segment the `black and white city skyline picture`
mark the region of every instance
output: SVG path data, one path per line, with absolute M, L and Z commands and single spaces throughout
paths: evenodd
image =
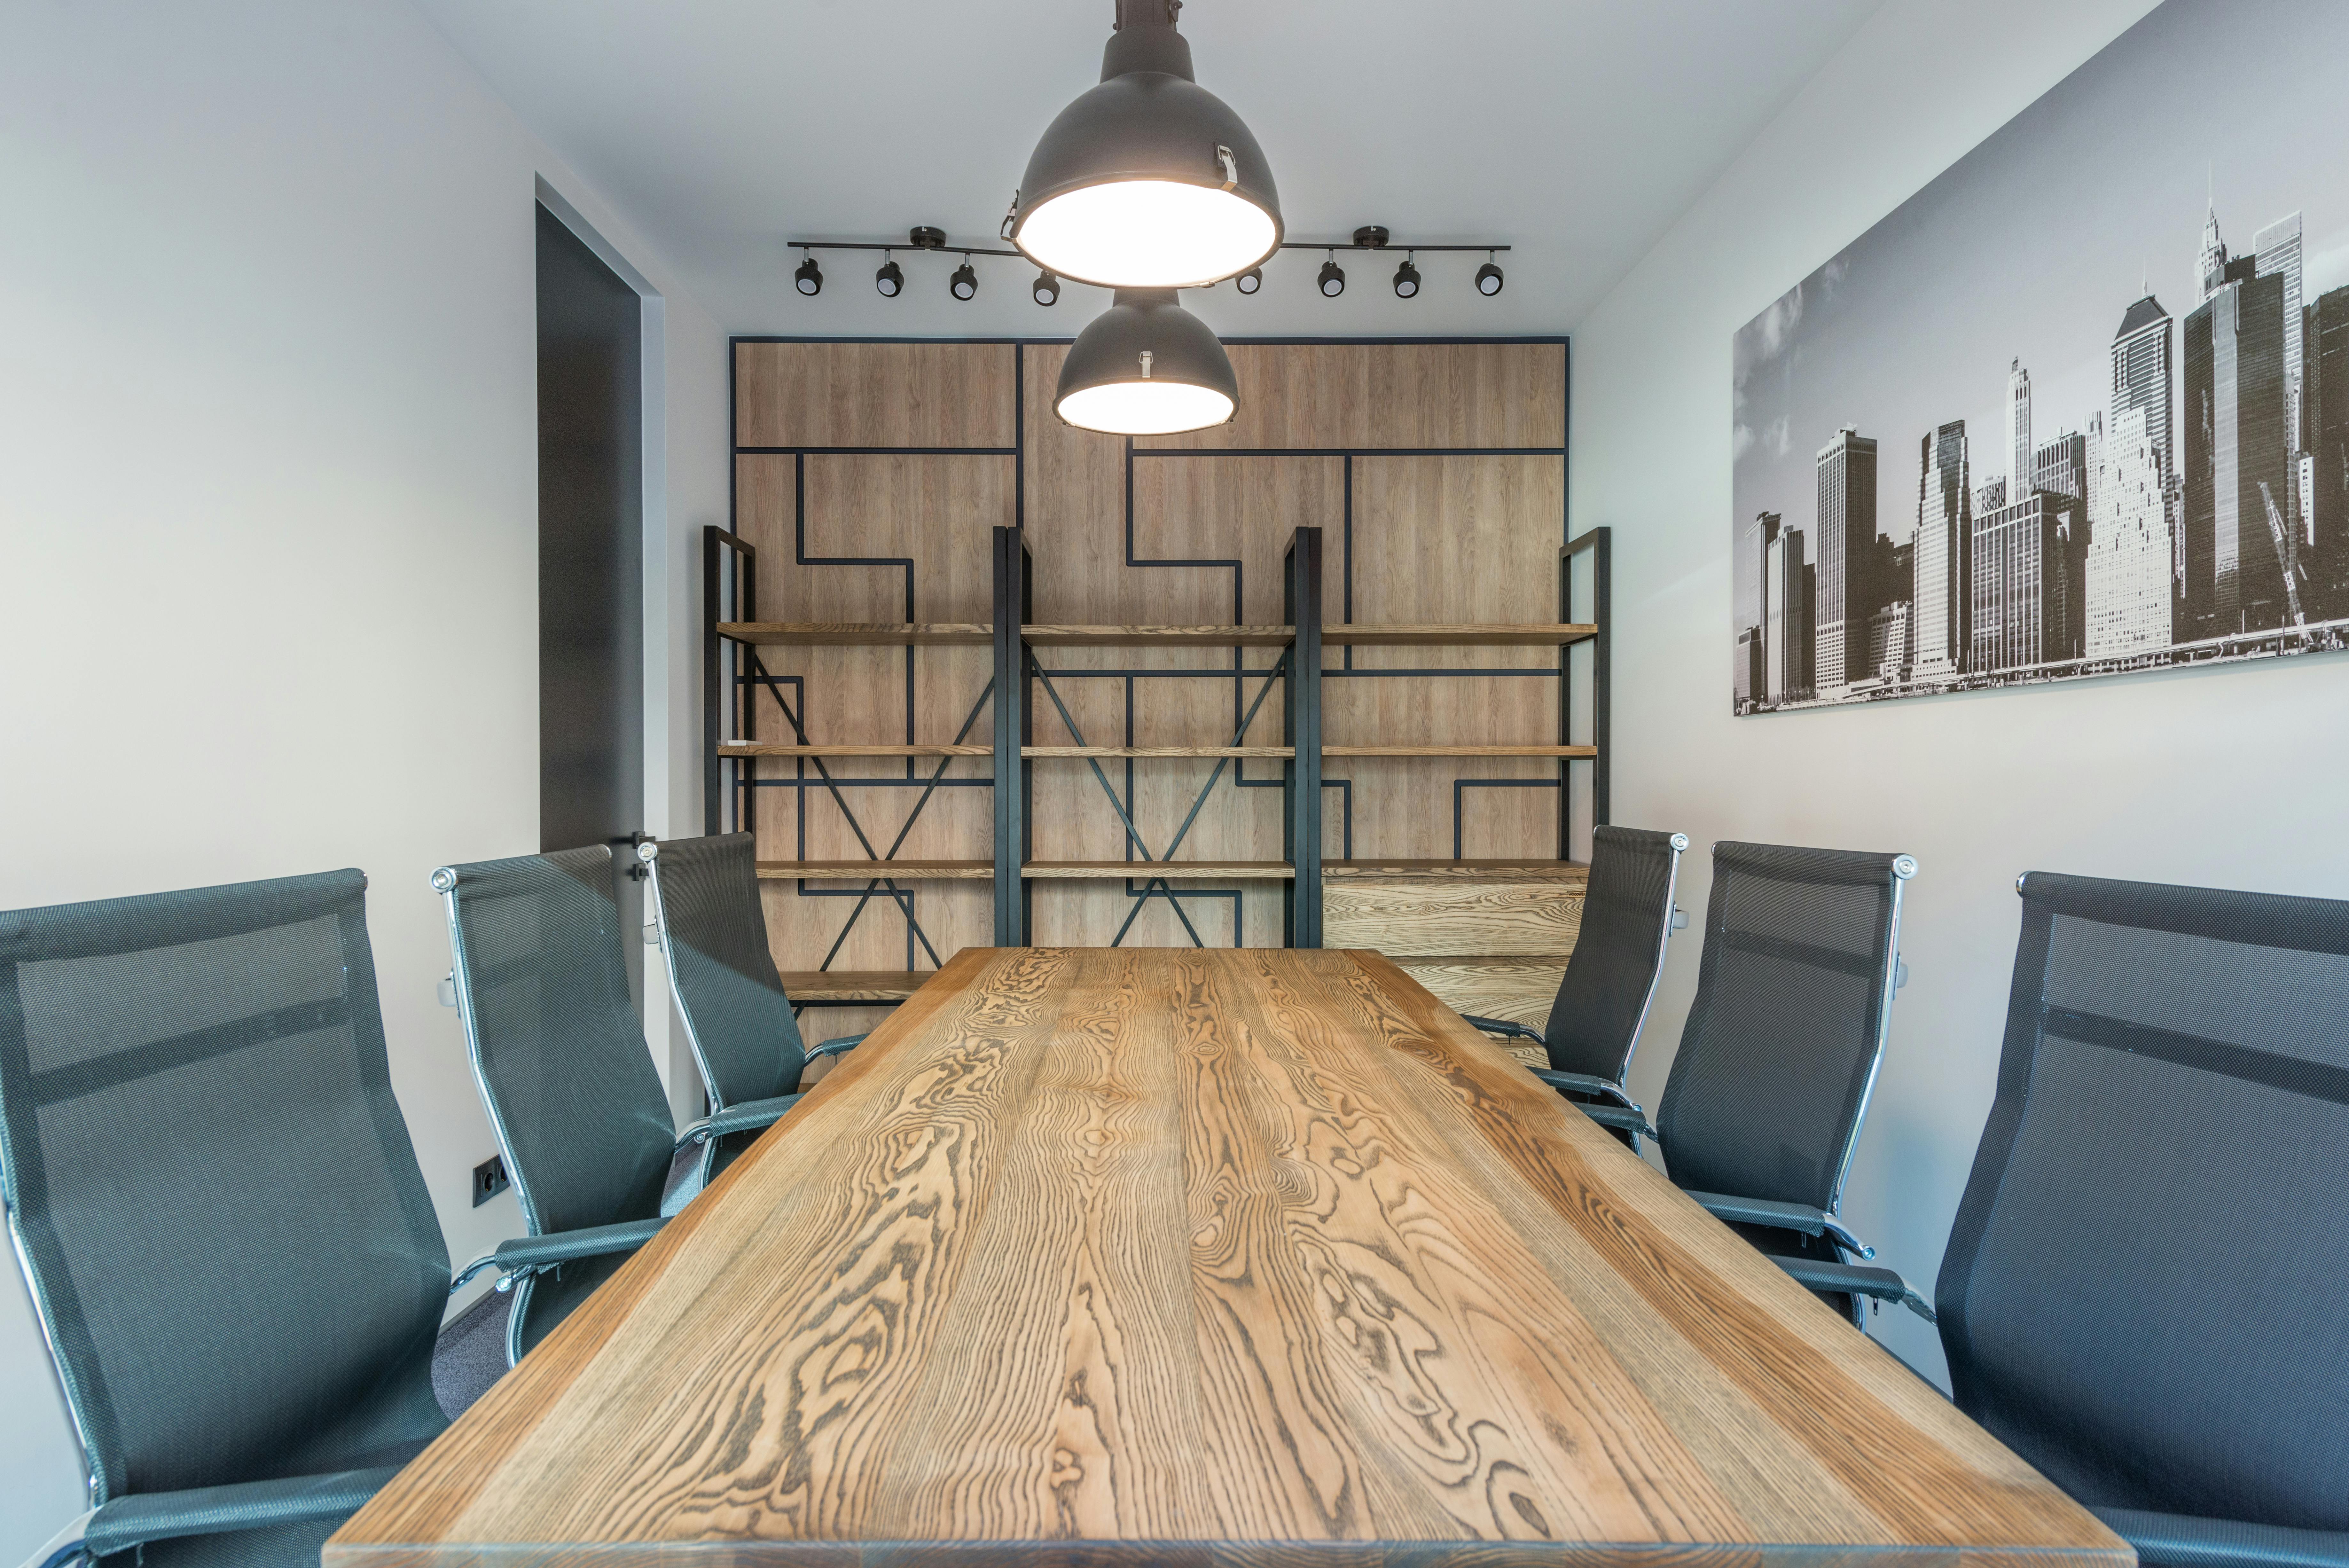
M 2349 646 L 2349 7 L 2332 0 L 2168 0 L 1734 335 L 1733 687 L 1738 714 L 2335 649 Z

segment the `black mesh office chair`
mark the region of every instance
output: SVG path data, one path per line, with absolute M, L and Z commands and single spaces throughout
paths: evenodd
M 778 1117 L 796 1103 L 802 1073 L 811 1060 L 852 1050 L 864 1035 L 831 1039 L 807 1051 L 772 958 L 757 876 L 752 835 L 740 833 L 640 845 L 636 853 L 649 871 L 662 954 L 712 1111 L 748 1114 L 770 1108 Z M 708 1141 L 705 1177 L 751 1134 Z
M 1892 994 L 1902 975 L 1898 940 L 1901 888 L 1916 869 L 1910 857 L 1734 843 L 1716 844 L 1698 989 L 1652 1128 L 1632 1110 L 1586 1106 L 1593 1120 L 1657 1140 L 1675 1184 L 1864 1328 L 1863 1297 L 1902 1302 L 1930 1319 L 1933 1309 L 1893 1271 L 1848 1263 L 1875 1254 L 1837 1219 L 1846 1178 L 1881 1058 Z
M 2100 880 L 2033 872 L 2018 881 L 2023 910 L 1996 1093 L 1937 1282 L 1940 1325 L 1957 1404 L 2029 1462 L 2095 1511 L 2157 1568 L 2349 1563 L 2349 1309 L 2341 1242 L 2349 1205 L 2349 902 Z
M 93 1511 L 58 1539 L 51 1563 L 85 1554 L 148 1568 L 316 1568 L 321 1542 L 447 1424 L 432 1394 L 430 1360 L 450 1284 L 446 1250 L 389 1080 L 359 872 L 347 871 L 0 914 L 0 1195 L 84 1453 Z
M 1551 1064 L 1534 1075 L 1573 1101 L 1609 1100 L 1640 1113 L 1622 1085 L 1660 977 L 1666 945 L 1676 919 L 1673 898 L 1678 860 L 1690 842 L 1684 835 L 1602 826 L 1596 830 L 1579 931 L 1544 1031 L 1487 1017 L 1463 1015 L 1479 1030 L 1542 1045 Z
M 507 1359 L 516 1362 L 606 1279 L 698 1189 L 690 1180 L 664 1194 L 675 1154 L 726 1131 L 767 1125 L 774 1114 L 706 1117 L 678 1137 L 629 995 L 614 898 L 611 851 L 599 846 L 440 868 L 431 878 L 446 901 L 457 998 L 479 1086 L 529 1231 L 461 1271 L 460 1284 L 487 1267 L 503 1271 L 497 1289 L 514 1294 L 508 1319 Z

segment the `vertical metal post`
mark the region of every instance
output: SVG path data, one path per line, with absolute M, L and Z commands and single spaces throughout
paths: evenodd
M 1610 823 L 1611 611 L 1611 531 L 1601 525 L 1574 538 L 1560 551 L 1559 612 L 1561 620 L 1573 620 L 1573 557 L 1587 552 L 1591 557 L 1592 612 L 1592 723 L 1591 821 L 1594 827 Z M 1559 649 L 1561 680 L 1559 744 L 1572 744 L 1571 646 Z M 1568 763 L 1561 763 L 1559 833 L 1560 858 L 1570 858 L 1571 792 L 1565 787 Z
M 1302 526 L 1294 531 L 1285 563 L 1284 615 L 1295 630 L 1287 669 L 1283 725 L 1284 742 L 1295 753 L 1284 764 L 1284 853 L 1293 870 L 1284 919 L 1284 942 L 1291 948 L 1320 948 L 1323 908 L 1322 876 L 1321 691 L 1322 569 L 1321 530 Z
M 720 675 L 720 640 L 716 629 L 719 618 L 720 558 L 720 528 L 707 524 L 703 531 L 702 591 L 703 609 L 702 643 L 702 685 L 704 783 L 702 810 L 702 832 L 712 836 L 721 831 L 723 759 L 718 754 L 721 738 L 721 705 L 728 692 Z
M 1020 753 L 1033 729 L 1028 708 L 1029 687 L 1024 625 L 1029 618 L 1032 570 L 1022 528 L 995 527 L 992 610 L 994 625 L 993 761 L 995 906 L 995 943 L 1001 947 L 1028 945 L 1028 906 L 1022 866 L 1028 853 L 1028 764 Z

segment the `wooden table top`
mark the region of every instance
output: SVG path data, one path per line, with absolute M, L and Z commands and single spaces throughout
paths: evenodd
M 542 1563 L 1991 1563 L 2127 1568 L 2122 1542 L 1374 952 L 1256 950 L 965 950 L 702 1196 L 329 1542 L 326 1568 Z

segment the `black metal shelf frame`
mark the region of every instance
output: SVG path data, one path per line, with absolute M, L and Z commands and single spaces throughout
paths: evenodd
M 1034 564 L 1024 536 L 1024 348 L 1065 338 L 819 338 L 741 336 L 730 343 L 730 429 L 735 352 L 742 344 L 771 341 L 988 342 L 1015 348 L 1015 445 L 952 452 L 1012 457 L 1015 524 L 994 530 L 994 672 L 955 738 L 960 744 L 991 704 L 994 763 L 989 775 L 946 777 L 950 757 L 922 774 L 909 759 L 903 777 L 836 776 L 822 758 L 797 759 L 791 778 L 760 778 L 754 760 L 720 757 L 721 731 L 755 739 L 758 691 L 769 693 L 798 742 L 806 743 L 802 680 L 769 672 L 757 649 L 719 638 L 719 621 L 756 621 L 756 547 L 734 533 L 709 525 L 703 539 L 704 832 L 724 831 L 730 802 L 736 826 L 751 826 L 757 789 L 792 789 L 803 853 L 807 790 L 820 790 L 835 802 L 868 857 L 892 858 L 923 807 L 938 788 L 991 787 L 995 799 L 995 939 L 1001 945 L 1026 945 L 1032 932 L 1032 886 L 1020 868 L 1032 856 L 1032 763 L 1021 754 L 1034 738 L 1034 698 L 1039 688 L 1082 745 L 1052 679 L 1116 679 L 1124 682 L 1126 744 L 1133 743 L 1134 680 L 1157 677 L 1230 680 L 1237 746 L 1277 677 L 1285 682 L 1283 743 L 1294 749 L 1278 778 L 1248 779 L 1244 762 L 1220 758 L 1164 856 L 1153 856 L 1131 815 L 1136 762 L 1126 758 L 1122 793 L 1095 760 L 1087 760 L 1124 828 L 1139 877 L 1127 881 L 1135 916 L 1151 898 L 1165 898 L 1194 943 L 1205 946 L 1182 901 L 1230 899 L 1235 946 L 1242 940 L 1238 889 L 1176 884 L 1147 873 L 1149 862 L 1172 857 L 1229 763 L 1234 787 L 1282 789 L 1284 856 L 1293 868 L 1283 911 L 1284 944 L 1308 948 L 1321 943 L 1325 791 L 1338 791 L 1342 854 L 1352 855 L 1352 781 L 1324 774 L 1321 734 L 1321 680 L 1429 676 L 1554 677 L 1559 680 L 1558 743 L 1575 743 L 1577 672 L 1587 667 L 1591 683 L 1588 740 L 1596 757 L 1559 760 L 1555 778 L 1463 778 L 1454 781 L 1454 857 L 1463 854 L 1465 791 L 1474 788 L 1550 788 L 1558 791 L 1558 857 L 1570 859 L 1574 812 L 1572 768 L 1588 766 L 1590 823 L 1609 821 L 1611 615 L 1609 530 L 1598 527 L 1566 541 L 1559 553 L 1559 619 L 1573 620 L 1578 565 L 1598 634 L 1587 642 L 1587 665 L 1563 646 L 1556 668 L 1355 669 L 1350 646 L 1336 668 L 1322 665 L 1321 529 L 1298 527 L 1284 555 L 1284 615 L 1297 639 L 1269 668 L 1250 668 L 1237 646 L 1230 669 L 1054 670 L 1044 666 L 1019 629 L 1032 620 Z M 1235 559 L 1144 559 L 1134 556 L 1133 465 L 1137 460 L 1266 456 L 1270 450 L 1138 448 L 1125 441 L 1125 565 L 1232 568 L 1235 624 L 1245 619 L 1241 561 Z M 1395 455 L 1568 455 L 1560 448 L 1299 449 L 1295 454 L 1341 458 L 1345 462 L 1341 623 L 1352 622 L 1353 459 Z M 796 888 L 800 896 L 853 898 L 858 901 L 823 969 L 871 902 L 894 906 L 905 919 L 907 969 L 921 953 L 940 961 L 918 922 L 914 888 L 880 877 L 861 889 Z M 733 454 L 794 458 L 795 565 L 890 565 L 906 570 L 909 621 L 914 562 L 806 556 L 805 458 L 869 449 L 734 446 Z M 920 788 L 922 794 L 886 853 L 874 847 L 842 788 Z M 1424 338 L 1231 338 L 1232 343 L 1306 344 L 1564 342 L 1558 338 L 1435 337 Z M 913 649 L 906 649 L 906 736 L 913 739 Z M 1252 705 L 1245 688 L 1259 681 Z

